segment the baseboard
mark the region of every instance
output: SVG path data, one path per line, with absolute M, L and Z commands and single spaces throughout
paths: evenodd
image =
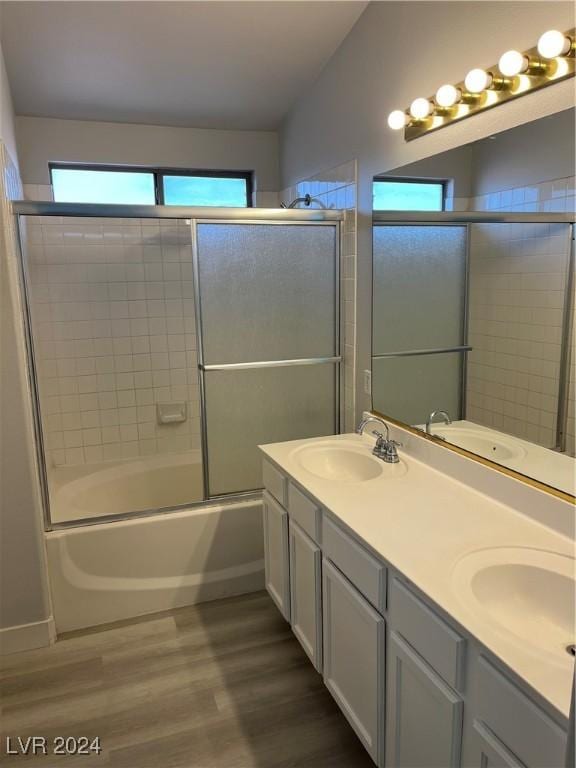
M 48 646 L 55 642 L 56 636 L 56 632 L 54 619 L 51 615 L 48 619 L 38 622 L 10 627 L 0 629 L 0 655 L 5 655 L 39 648 Z

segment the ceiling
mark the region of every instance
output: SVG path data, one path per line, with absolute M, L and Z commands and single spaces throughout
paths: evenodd
M 368 3 L 324 0 L 320 2 L 277 1 L 253 2 L 188 1 L 184 2 L 85 2 L 0 2 L 2 45 L 16 112 L 21 115 L 227 129 L 276 129 L 299 95 L 311 84 L 357 20 Z

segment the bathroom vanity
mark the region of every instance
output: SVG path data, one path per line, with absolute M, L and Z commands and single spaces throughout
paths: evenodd
M 263 446 L 265 564 L 267 590 L 377 766 L 552 768 L 564 767 L 574 659 L 566 647 L 574 642 L 574 571 L 571 505 L 502 475 L 483 488 L 493 471 L 395 427 L 393 437 L 404 441 L 399 464 L 387 464 L 373 456 L 374 437 L 345 435 Z M 542 516 L 550 514 L 551 525 L 542 524 Z

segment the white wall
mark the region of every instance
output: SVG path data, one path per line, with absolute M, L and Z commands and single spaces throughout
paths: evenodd
M 402 135 L 387 128 L 386 117 L 392 109 L 406 107 L 415 96 L 432 94 L 441 83 L 459 81 L 471 67 L 493 65 L 503 51 L 513 47 L 523 49 L 533 46 L 541 33 L 550 28 L 568 29 L 574 26 L 574 6 L 568 2 L 460 2 L 381 2 L 371 3 L 317 80 L 301 98 L 287 117 L 281 135 L 281 171 L 283 188 L 355 157 L 359 167 L 358 266 L 358 346 L 357 391 L 361 392 L 362 370 L 370 366 L 371 216 L 371 182 L 374 175 L 570 107 L 573 103 L 574 82 L 569 80 L 514 101 L 408 143 L 404 142 Z M 357 403 L 358 411 L 369 406 L 369 398 L 360 396 Z
M 100 163 L 182 168 L 242 170 L 254 170 L 257 191 L 279 191 L 278 156 L 278 135 L 270 131 L 232 131 L 55 119 L 18 116 L 16 122 L 22 179 L 24 184 L 46 185 L 50 183 L 48 162 Z
M 13 162 L 17 165 L 17 159 L 15 129 L 14 123 L 15 119 L 14 114 L 10 89 L 3 56 L 0 47 L 0 137 L 6 148 Z
M 9 200 L 19 196 L 20 186 L 16 164 L 12 105 L 0 49 L 0 302 L 0 618 L 0 653 L 44 644 L 50 640 L 51 632 L 50 609 L 38 485 L 34 449 L 30 400 L 27 377 L 21 309 L 19 301 L 14 223 Z
M 571 109 L 516 128 L 511 132 L 504 132 L 492 141 L 488 140 L 476 144 L 473 151 L 474 173 L 474 184 L 473 195 L 485 195 L 496 191 L 521 187 L 573 176 L 575 168 L 575 111 Z

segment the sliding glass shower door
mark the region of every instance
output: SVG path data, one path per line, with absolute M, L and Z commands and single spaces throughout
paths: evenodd
M 423 424 L 433 410 L 441 408 L 449 412 L 453 419 L 462 418 L 464 369 L 467 346 L 466 313 L 467 291 L 467 229 L 465 225 L 394 225 L 375 222 L 373 229 L 373 340 L 372 361 L 373 405 L 375 409 L 410 424 Z
M 259 489 L 262 485 L 258 444 L 332 434 L 338 431 L 339 409 L 339 360 L 338 224 L 333 222 L 230 222 L 194 221 L 193 226 L 200 373 L 203 404 L 204 475 L 206 495 L 211 497 Z

